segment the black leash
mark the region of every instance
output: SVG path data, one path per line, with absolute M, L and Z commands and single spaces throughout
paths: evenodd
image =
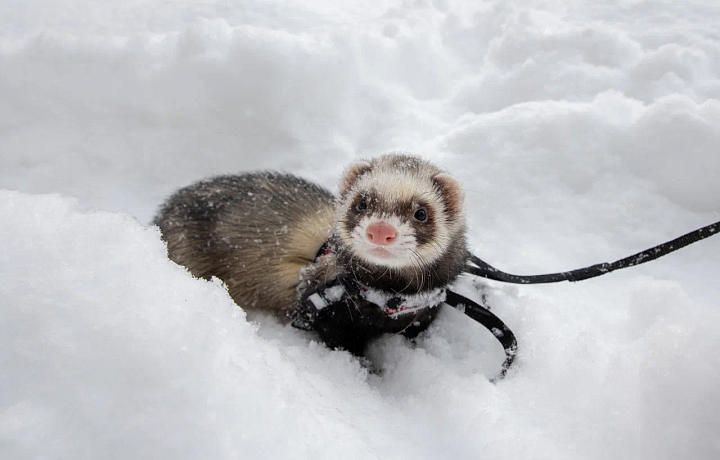
M 385 313 L 388 307 L 398 308 L 403 302 L 403 297 L 391 298 L 383 305 L 378 306 L 358 296 L 358 288 L 350 280 L 339 277 L 306 291 L 293 314 L 293 326 L 301 329 L 317 331 L 328 346 L 342 348 L 361 355 L 368 340 L 386 332 L 402 333 L 413 338 L 433 320 L 438 310 L 437 305 L 428 305 L 425 316 L 414 318 L 410 327 Z M 468 264 L 465 271 L 471 274 L 491 280 L 519 284 L 535 284 L 568 281 L 575 282 L 603 275 L 613 271 L 638 265 L 654 260 L 696 242 L 720 233 L 720 222 L 716 222 L 668 242 L 611 263 L 602 263 L 571 271 L 539 275 L 524 276 L 505 273 L 471 254 L 470 260 L 475 266 Z M 496 382 L 504 377 L 515 360 L 518 347 L 516 338 L 510 329 L 486 307 L 445 288 L 445 303 L 456 308 L 491 331 L 504 348 L 506 357 L 499 375 L 490 381 Z M 332 249 L 327 242 L 318 251 L 317 257 L 330 253 Z
M 611 263 L 602 263 L 571 271 L 539 275 L 522 276 L 510 274 L 497 269 L 474 255 L 470 254 L 470 261 L 477 266 L 468 265 L 465 271 L 480 277 L 503 282 L 519 284 L 532 284 L 553 283 L 565 281 L 575 282 L 596 277 L 618 270 L 642 264 L 659 258 L 684 247 L 714 235 L 720 233 L 720 222 L 716 222 L 670 241 L 630 256 Z M 483 307 L 451 291 L 447 291 L 447 303 L 456 307 L 465 306 L 464 310 L 466 314 L 493 332 L 505 349 L 506 357 L 500 374 L 494 381 L 498 380 L 503 378 L 514 361 L 517 350 L 517 343 L 513 334 L 502 321 Z M 496 331 L 502 331 L 502 335 L 498 335 Z
M 517 351 L 517 341 L 512 331 L 495 315 L 487 308 L 461 295 L 447 289 L 445 303 L 454 307 L 485 327 L 491 332 L 502 345 L 504 349 L 506 357 L 499 375 L 490 381 L 494 382 L 504 378 L 507 372 L 514 362 Z
M 720 233 L 720 221 L 686 234 L 673 240 L 611 263 L 602 263 L 571 271 L 547 274 L 526 276 L 509 274 L 498 269 L 485 262 L 476 256 L 470 255 L 470 261 L 477 266 L 468 265 L 465 271 L 477 276 L 497 281 L 518 284 L 532 284 L 553 283 L 565 281 L 575 282 L 603 275 L 613 271 L 639 265 L 659 258 L 691 244 L 714 235 Z

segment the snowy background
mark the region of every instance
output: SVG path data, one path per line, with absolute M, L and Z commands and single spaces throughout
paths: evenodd
M 457 312 L 446 310 L 415 348 L 393 336 L 373 346 L 372 357 L 386 372 L 370 376 L 348 353 L 328 351 L 306 335 L 263 318 L 246 318 L 218 283 L 196 280 L 168 260 L 157 230 L 147 225 L 157 207 L 172 190 L 209 175 L 261 168 L 290 170 L 332 188 L 343 166 L 356 157 L 403 149 L 432 159 L 459 177 L 465 186 L 473 252 L 502 269 L 527 274 L 569 269 L 623 257 L 720 219 L 720 5 L 715 1 L 393 1 L 177 1 L 5 0 L 0 3 L 0 190 L 0 302 L 0 459 L 194 458 L 427 459 L 718 459 L 720 455 L 720 238 L 710 239 L 650 264 L 582 283 L 529 287 L 486 283 L 491 304 L 518 336 L 521 348 L 516 370 L 496 386 L 488 382 L 502 360 L 501 348 L 485 330 Z M 477 295 L 471 279 L 464 279 L 459 289 Z

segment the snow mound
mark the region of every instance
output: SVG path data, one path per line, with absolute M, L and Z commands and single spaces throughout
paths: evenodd
M 691 453 L 707 459 L 718 447 L 715 435 L 720 405 L 717 395 L 720 337 L 716 332 L 719 313 L 697 310 L 679 285 L 640 277 L 632 280 L 626 318 L 619 309 L 603 314 L 592 301 L 574 307 L 586 314 L 559 314 L 556 306 L 570 300 L 538 294 L 522 299 L 515 288 L 489 289 L 489 300 L 518 333 L 522 344 L 519 366 L 507 380 L 492 386 L 485 377 L 497 371 L 503 353 L 488 333 L 458 312 L 446 310 L 415 348 L 401 337 L 388 337 L 373 346 L 371 356 L 386 370 L 382 376 L 369 375 L 347 352 L 330 351 L 312 341 L 312 336 L 267 321 L 260 331 L 230 299 L 221 283 L 197 280 L 169 260 L 156 227 L 147 228 L 126 214 L 78 210 L 73 201 L 56 196 L 33 196 L 3 191 L 0 195 L 0 235 L 6 249 L 0 257 L 1 296 L 0 323 L 2 378 L 0 382 L 0 436 L 3 458 L 341 458 L 508 458 L 681 458 Z
M 333 187 L 343 167 L 354 158 L 400 149 L 421 154 L 456 175 L 465 187 L 470 249 L 498 268 L 521 275 L 565 270 L 620 258 L 719 220 L 720 174 L 720 10 L 715 1 L 659 2 L 392 0 L 386 2 L 297 0 L 189 1 L 6 0 L 0 3 L 0 189 L 0 205 L 0 458 L 354 458 L 720 459 L 720 347 L 719 316 L 720 237 L 711 238 L 652 263 L 582 283 L 547 286 L 512 286 L 462 279 L 455 288 L 470 298 L 484 293 L 494 312 L 513 329 L 521 346 L 516 369 L 499 385 L 490 384 L 504 357 L 492 335 L 457 311 L 446 309 L 414 346 L 400 337 L 387 337 L 372 346 L 371 357 L 384 375 L 369 375 L 355 359 L 312 342 L 314 337 L 262 317 L 246 318 L 219 283 L 197 280 L 169 261 L 156 229 L 143 227 L 169 192 L 211 175 L 258 169 L 282 169 Z

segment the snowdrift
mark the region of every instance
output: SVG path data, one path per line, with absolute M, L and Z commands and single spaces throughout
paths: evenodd
M 168 259 L 157 229 L 145 227 L 126 214 L 79 210 L 73 201 L 56 196 L 29 196 L 12 191 L 0 194 L 0 235 L 6 247 L 0 260 L 2 279 L 0 404 L 0 436 L 4 458 L 343 458 L 505 458 L 509 455 L 521 458 L 676 458 L 692 454 L 709 459 L 717 447 L 716 429 L 720 404 L 717 397 L 720 340 L 717 311 L 699 311 L 678 284 L 638 277 L 609 285 L 630 296 L 619 308 L 599 302 L 592 286 L 574 293 L 575 301 L 538 292 L 519 297 L 517 288 L 491 288 L 488 299 L 517 331 L 523 348 L 518 368 L 496 386 L 487 381 L 502 360 L 502 350 L 482 328 L 448 308 L 415 347 L 400 337 L 389 337 L 375 345 L 371 355 L 386 371 L 381 377 L 370 375 L 348 353 L 326 350 L 309 336 L 266 320 L 260 332 L 233 303 L 220 283 L 197 280 Z M 472 291 L 468 280 L 460 287 Z
M 349 354 L 325 349 L 310 336 L 262 317 L 247 318 L 218 282 L 199 281 L 168 260 L 157 230 L 146 226 L 158 205 L 174 189 L 212 174 L 271 168 L 294 172 L 332 189 L 341 170 L 352 158 L 401 149 L 424 155 L 456 175 L 466 188 L 470 246 L 476 254 L 502 270 L 522 274 L 553 272 L 621 258 L 719 219 L 720 175 L 720 11 L 714 1 L 513 2 L 432 0 L 376 2 L 255 1 L 213 2 L 11 0 L 0 3 L 0 352 L 0 458 L 148 458 L 637 459 L 718 458 L 720 417 L 720 237 L 711 238 L 650 264 L 577 284 L 519 287 L 461 279 L 456 289 L 469 297 L 485 292 L 494 310 L 516 333 L 521 347 L 516 369 L 501 384 L 489 384 L 504 356 L 489 333 L 456 311 L 446 310 L 415 346 L 396 336 L 383 339 L 370 350 L 383 375 L 370 375 Z

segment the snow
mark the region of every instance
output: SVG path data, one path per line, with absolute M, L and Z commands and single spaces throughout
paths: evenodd
M 453 173 L 466 187 L 470 245 L 477 255 L 506 272 L 529 274 L 565 270 L 621 258 L 720 219 L 720 6 L 714 0 L 677 2 L 638 0 L 555 2 L 539 0 L 464 2 L 450 0 L 303 2 L 11 0 L 0 3 L 0 189 L 0 323 L 0 458 L 355 458 L 712 459 L 720 457 L 720 312 L 719 308 L 720 239 L 710 238 L 651 263 L 576 284 L 522 287 L 483 282 L 488 304 L 516 334 L 520 345 L 516 367 L 502 383 L 490 384 L 504 356 L 493 335 L 458 312 L 446 309 L 415 347 L 397 336 L 373 344 L 370 357 L 385 372 L 370 376 L 358 360 L 315 343 L 310 335 L 261 317 L 246 318 L 218 282 L 197 280 L 168 260 L 157 229 L 147 226 L 156 208 L 172 190 L 210 175 L 279 167 L 333 188 L 342 168 L 354 158 L 400 149 L 422 154 Z M 477 282 L 468 277 L 456 286 L 460 294 L 478 297 Z

